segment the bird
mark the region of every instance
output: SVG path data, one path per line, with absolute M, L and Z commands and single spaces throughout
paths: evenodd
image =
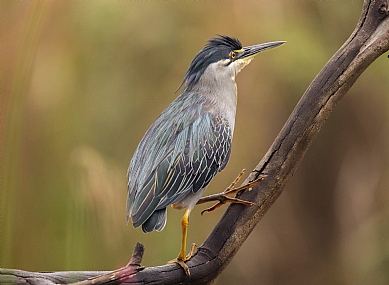
M 190 275 L 189 269 L 185 262 L 191 258 L 194 253 L 193 245 L 190 252 L 186 255 L 186 243 L 190 212 L 194 207 L 215 175 L 224 169 L 229 161 L 234 130 L 237 101 L 237 88 L 235 80 L 236 75 L 260 52 L 282 45 L 286 41 L 278 41 L 265 43 L 244 47 L 237 38 L 224 35 L 219 35 L 209 39 L 204 48 L 197 53 L 191 62 L 182 82 L 177 91 L 182 88 L 180 95 L 163 111 L 146 132 L 135 151 L 130 163 L 127 174 L 128 182 L 127 208 L 126 212 L 127 222 L 131 219 L 134 227 L 141 227 L 144 233 L 163 230 L 167 220 L 167 208 L 170 204 L 175 209 L 185 209 L 181 222 L 182 232 L 181 247 L 178 257 L 167 263 L 177 263 L 184 269 L 186 274 Z

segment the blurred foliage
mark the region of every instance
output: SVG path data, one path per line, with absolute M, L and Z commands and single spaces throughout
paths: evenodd
M 164 108 L 178 95 L 173 93 L 179 85 L 192 58 L 203 46 L 206 40 L 216 34 L 237 36 L 246 45 L 277 40 L 287 40 L 286 45 L 258 56 L 238 77 L 239 100 L 232 156 L 228 168 L 215 178 L 207 193 L 218 192 L 225 188 L 243 168 L 252 169 L 267 150 L 311 80 L 352 32 L 360 16 L 362 1 L 235 1 L 230 2 L 100 1 L 2 1 L 1 6 L 1 190 L 0 247 L 1 267 L 38 271 L 59 270 L 110 270 L 126 264 L 136 241 L 144 242 L 146 249 L 143 264 L 147 266 L 163 264 L 177 255 L 179 248 L 181 211 L 169 210 L 169 220 L 163 232 L 146 234 L 125 224 L 126 170 L 133 153 L 143 134 Z M 263 219 L 216 283 L 227 284 L 389 284 L 389 278 L 389 60 L 383 56 L 373 63 L 340 103 L 314 142 L 295 175 L 277 202 Z M 201 217 L 199 207 L 193 211 L 189 231 L 189 241 L 200 245 L 222 214 L 223 210 Z

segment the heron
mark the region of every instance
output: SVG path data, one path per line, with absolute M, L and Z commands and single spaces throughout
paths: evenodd
M 204 48 L 198 52 L 191 62 L 182 82 L 177 90 L 182 89 L 180 95 L 163 111 L 146 132 L 136 149 L 128 169 L 127 223 L 131 218 L 134 227 L 142 227 L 143 232 L 160 231 L 165 227 L 167 219 L 167 208 L 170 204 L 175 209 L 185 209 L 181 222 L 182 229 L 181 248 L 178 257 L 169 263 L 177 263 L 184 269 L 186 274 L 191 274 L 185 262 L 191 258 L 194 253 L 193 245 L 188 255 L 186 251 L 187 233 L 190 213 L 215 175 L 224 169 L 229 161 L 234 130 L 237 101 L 237 88 L 235 80 L 236 75 L 260 52 L 282 45 L 286 41 L 278 41 L 265 43 L 244 47 L 238 39 L 224 35 L 219 35 L 208 40 Z

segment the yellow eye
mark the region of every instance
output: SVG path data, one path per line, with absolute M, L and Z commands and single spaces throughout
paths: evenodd
M 229 54 L 230 59 L 232 59 L 232 60 L 236 57 L 236 53 L 233 51 L 232 50 Z

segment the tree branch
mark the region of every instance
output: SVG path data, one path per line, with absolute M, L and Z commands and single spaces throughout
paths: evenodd
M 269 150 L 244 183 L 244 185 L 262 176 L 266 177 L 263 181 L 252 186 L 252 190 L 237 194 L 239 198 L 255 203 L 252 207 L 234 204 L 229 207 L 219 222 L 192 259 L 187 262 L 191 273 L 190 277 L 186 276 L 181 267 L 175 264 L 142 269 L 139 265 L 141 257 L 140 244 L 136 247 L 132 260 L 128 266 L 113 272 L 76 272 L 30 273 L 25 271 L 1 269 L 0 284 L 55 284 L 76 282 L 91 277 L 100 276 L 93 280 L 87 280 L 76 284 L 80 285 L 93 284 L 207 284 L 213 281 L 228 264 L 256 225 L 282 192 L 287 182 L 299 165 L 311 143 L 317 135 L 320 129 L 335 107 L 337 103 L 346 93 L 362 73 L 372 62 L 389 49 L 389 9 L 387 0 L 365 0 L 361 16 L 356 28 L 349 38 L 323 68 L 307 89 Z

